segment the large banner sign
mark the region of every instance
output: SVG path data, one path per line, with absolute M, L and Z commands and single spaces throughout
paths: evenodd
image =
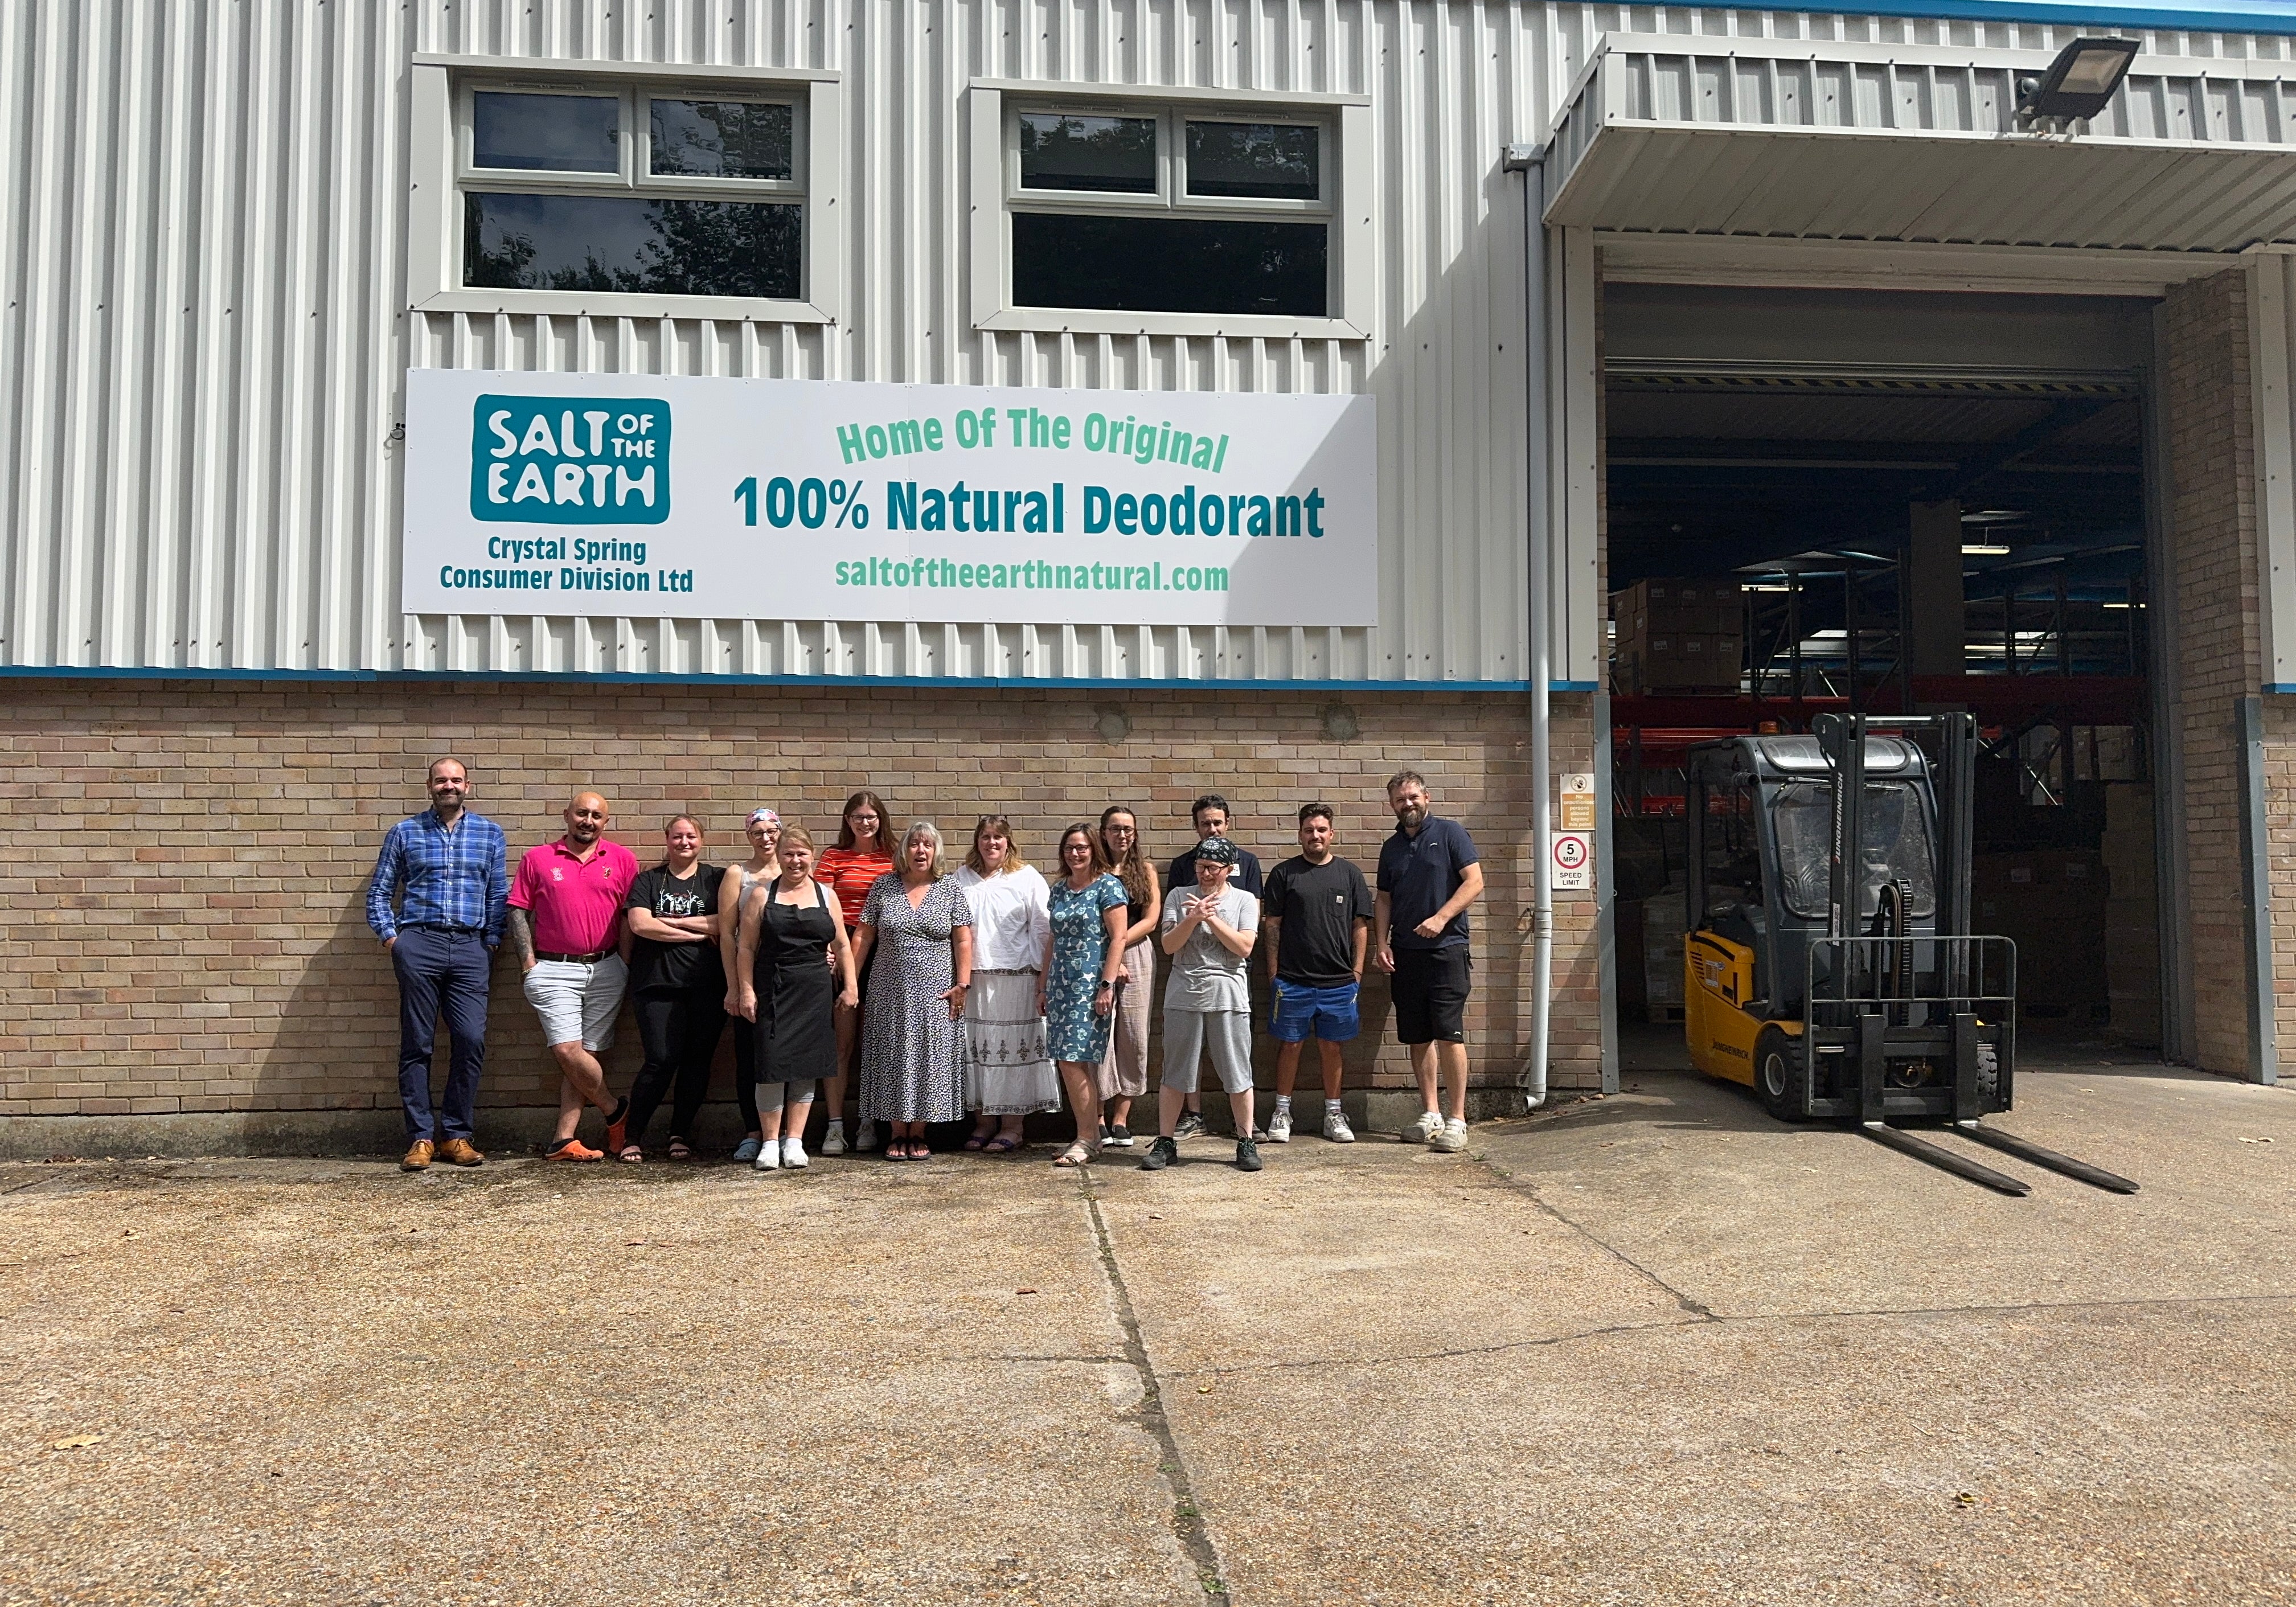
M 407 373 L 403 602 L 405 612 L 1035 623 L 1353 626 L 1376 623 L 1378 569 L 1374 406 L 1370 398 L 996 389 L 849 382 L 415 370 Z

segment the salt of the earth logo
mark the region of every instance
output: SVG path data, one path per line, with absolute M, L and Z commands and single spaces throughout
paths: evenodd
M 485 521 L 558 524 L 659 524 L 667 521 L 670 510 L 671 415 L 668 402 L 622 398 L 549 398 L 481 395 L 474 405 L 470 506 L 472 517 Z

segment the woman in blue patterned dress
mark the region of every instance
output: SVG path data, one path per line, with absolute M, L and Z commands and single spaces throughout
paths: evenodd
M 1096 1158 L 1102 1125 L 1096 1072 L 1109 1043 L 1114 980 L 1123 965 L 1122 937 L 1126 930 L 1127 893 L 1117 876 L 1095 871 L 1093 833 L 1086 823 L 1075 823 L 1062 832 L 1058 858 L 1064 874 L 1053 883 L 1049 902 L 1051 933 L 1042 972 L 1043 1001 L 1050 1049 L 1072 1103 L 1077 1127 L 1077 1139 L 1054 1162 L 1055 1166 L 1079 1167 Z

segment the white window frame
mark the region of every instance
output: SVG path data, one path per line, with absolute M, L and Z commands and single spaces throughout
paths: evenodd
M 735 320 L 751 323 L 837 324 L 843 257 L 836 204 L 841 182 L 839 117 L 841 82 L 835 73 L 425 54 L 414 58 L 409 193 L 408 304 L 415 311 Z M 804 207 L 800 296 L 786 299 L 468 287 L 461 277 L 465 189 L 499 193 L 719 196 L 798 202 Z M 619 171 L 611 174 L 477 168 L 472 159 L 472 96 L 479 91 L 617 96 L 620 103 Z M 785 181 L 644 174 L 650 138 L 649 98 L 714 98 L 789 103 L 793 106 L 792 177 Z
M 968 242 L 972 320 L 975 329 L 1090 333 L 1371 340 L 1375 289 L 1371 218 L 1372 127 L 1368 96 L 1260 94 L 976 78 L 969 88 L 972 204 Z M 1020 306 L 1013 300 L 1012 218 L 1023 212 L 1114 216 L 1226 217 L 1283 221 L 1327 220 L 1328 316 L 1125 311 Z M 1019 121 L 1023 111 L 1156 119 L 1159 124 L 1157 189 L 1154 193 L 1021 188 Z M 1318 199 L 1190 196 L 1184 193 L 1185 124 L 1192 121 L 1278 123 L 1316 127 L 1322 132 Z

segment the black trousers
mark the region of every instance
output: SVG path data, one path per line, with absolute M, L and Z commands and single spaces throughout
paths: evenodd
M 637 994 L 634 1007 L 645 1060 L 631 1088 L 627 1130 L 629 1142 L 637 1144 L 666 1093 L 674 1093 L 670 1136 L 690 1140 L 705 1095 L 716 1048 L 726 1022 L 722 986 L 701 990 L 649 990 Z

